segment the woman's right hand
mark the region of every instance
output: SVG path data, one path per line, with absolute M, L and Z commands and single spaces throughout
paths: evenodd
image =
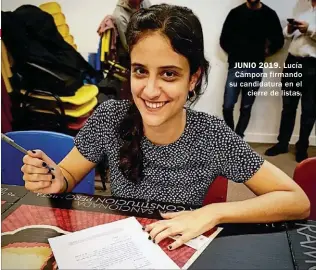
M 23 179 L 25 182 L 25 188 L 31 191 L 41 193 L 47 194 L 60 193 L 64 191 L 65 187 L 65 183 L 63 174 L 61 170 L 56 163 L 49 158 L 45 153 L 40 150 L 35 150 L 31 151 L 28 151 L 28 155 L 24 155 L 23 162 L 24 164 L 21 169 L 23 173 Z M 45 167 L 47 165 L 54 170 L 51 171 Z

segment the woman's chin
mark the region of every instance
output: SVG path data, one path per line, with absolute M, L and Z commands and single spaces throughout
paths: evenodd
M 149 127 L 157 127 L 161 126 L 164 122 L 164 119 L 161 117 L 151 116 L 147 116 L 149 117 L 143 117 L 143 124 Z

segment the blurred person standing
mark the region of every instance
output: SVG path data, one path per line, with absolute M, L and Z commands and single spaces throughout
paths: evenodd
M 141 8 L 147 8 L 151 6 L 151 2 L 148 0 L 118 0 L 116 7 L 113 13 L 113 17 L 114 17 L 121 42 L 123 48 L 127 51 L 128 48 L 126 38 L 126 34 L 127 26 L 133 13 L 140 9 Z
M 295 126 L 296 112 L 300 98 L 301 98 L 301 106 L 302 110 L 300 122 L 300 128 L 299 139 L 296 144 L 296 161 L 300 162 L 308 157 L 307 151 L 309 146 L 309 137 L 316 120 L 316 0 L 310 1 L 310 8 L 306 11 L 298 14 L 297 18 L 288 19 L 289 23 L 283 30 L 284 36 L 288 39 L 292 39 L 289 49 L 289 53 L 285 63 L 283 72 L 285 75 L 282 82 L 283 88 L 283 107 L 278 139 L 278 143 L 266 151 L 264 155 L 271 156 L 275 156 L 289 151 L 288 147 Z M 299 78 L 287 77 L 296 72 L 301 73 L 302 77 Z M 299 92 L 301 95 L 291 95 L 295 92 Z M 294 85 L 286 88 L 285 84 L 290 85 Z
M 125 67 L 129 65 L 128 48 L 126 38 L 126 34 L 127 26 L 133 13 L 142 8 L 147 8 L 151 6 L 151 2 L 148 0 L 118 0 L 115 8 L 112 15 L 107 15 L 101 22 L 97 30 L 97 32 L 100 36 L 110 27 L 109 23 L 109 19 L 114 21 L 110 21 L 115 25 L 115 30 L 117 30 L 118 35 L 119 39 L 117 43 L 115 44 L 116 48 L 117 56 L 118 54 L 119 63 Z
M 220 44 L 222 48 L 228 55 L 229 68 L 225 88 L 223 110 L 223 114 L 226 124 L 242 138 L 250 120 L 251 111 L 262 77 L 263 70 L 262 65 L 266 57 L 275 53 L 284 46 L 284 40 L 281 23 L 276 12 L 259 0 L 248 0 L 243 4 L 238 6 L 230 11 L 224 23 L 220 39 Z M 233 111 L 241 90 L 242 95 L 239 120 L 235 130 L 234 124 Z M 249 82 L 257 87 L 242 87 L 244 82 Z M 247 77 L 239 76 L 246 73 Z M 250 96 L 249 92 L 253 92 Z

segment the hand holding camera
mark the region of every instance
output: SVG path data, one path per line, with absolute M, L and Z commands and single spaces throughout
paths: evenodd
M 288 23 L 288 33 L 291 34 L 295 31 L 298 30 L 303 34 L 307 32 L 309 25 L 307 22 L 303 21 L 296 21 L 296 20 L 292 18 L 288 18 L 290 19 L 287 19 Z
M 296 19 L 290 18 L 286 20 L 288 21 L 287 30 L 288 34 L 291 34 L 298 29 L 297 26 L 297 22 L 294 20 Z

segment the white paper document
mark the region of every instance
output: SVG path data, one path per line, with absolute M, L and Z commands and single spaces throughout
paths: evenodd
M 65 235 L 48 239 L 55 257 L 59 269 L 180 269 L 159 246 L 148 239 L 148 234 L 142 230 L 140 223 L 133 217 L 86 229 Z
M 192 239 L 184 244 L 196 250 L 198 250 L 204 246 L 204 245 L 208 243 L 210 239 L 207 237 L 203 235 L 201 235 L 197 237 Z M 173 236 L 175 237 L 170 237 L 170 238 L 175 240 L 181 236 Z

